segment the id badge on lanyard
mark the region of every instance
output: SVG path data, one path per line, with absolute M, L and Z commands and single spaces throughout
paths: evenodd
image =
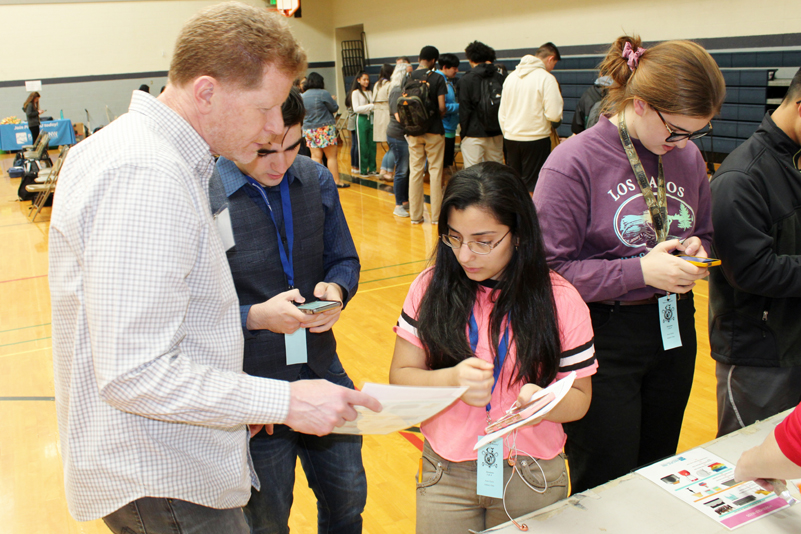
M 618 126 L 620 139 L 649 211 L 653 227 L 657 237 L 657 242 L 661 243 L 667 239 L 669 227 L 669 222 L 667 211 L 666 189 L 662 157 L 658 158 L 657 197 L 655 198 L 640 160 L 632 143 L 625 122 L 625 111 L 621 111 Z M 660 326 L 664 351 L 682 346 L 679 330 L 676 301 L 676 294 L 659 297 L 658 302 Z
M 477 495 L 495 498 L 503 498 L 503 438 L 499 438 L 480 448 L 477 452 L 477 478 L 476 483 Z M 508 352 L 509 334 L 508 317 L 504 335 L 501 340 L 497 351 L 498 363 L 493 369 L 494 381 L 491 392 L 493 392 L 499 378 Z M 472 351 L 475 355 L 478 342 L 478 326 L 474 315 L 471 311 L 469 326 L 469 338 Z M 491 404 L 486 405 L 487 421 L 490 421 Z M 479 440 L 484 436 L 478 436 Z
M 248 176 L 248 181 L 261 195 L 265 203 L 276 232 L 280 259 L 289 291 L 294 288 L 294 267 L 293 263 L 294 231 L 293 217 L 288 180 L 285 175 L 279 186 L 286 239 L 286 244 L 281 235 L 269 201 L 263 187 L 252 178 Z M 300 328 L 292 334 L 284 334 L 285 341 L 286 365 L 308 363 L 308 357 L 306 339 L 306 332 L 305 328 Z

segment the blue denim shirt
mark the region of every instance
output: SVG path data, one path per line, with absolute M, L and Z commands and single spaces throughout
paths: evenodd
M 302 94 L 302 96 L 306 112 L 302 128 L 305 130 L 311 130 L 335 124 L 333 113 L 339 109 L 338 105 L 334 100 L 329 92 L 323 89 L 310 89 Z

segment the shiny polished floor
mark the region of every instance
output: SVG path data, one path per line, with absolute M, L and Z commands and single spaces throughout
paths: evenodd
M 51 354 L 50 303 L 47 280 L 49 211 L 46 207 L 34 224 L 27 217 L 29 203 L 15 200 L 20 179 L 10 179 L 6 171 L 11 164 L 11 156 L 0 156 L 0 303 L 0 500 L 0 532 L 10 534 L 108 533 L 101 521 L 78 523 L 70 517 L 66 506 L 55 413 Z M 408 219 L 393 217 L 394 198 L 368 181 L 340 191 L 343 207 L 361 259 L 362 271 L 359 291 L 335 327 L 339 353 L 346 369 L 358 386 L 367 381 L 386 383 L 394 340 L 393 328 L 411 280 L 426 266 L 426 259 L 437 238 L 436 228 L 427 223 L 413 227 Z M 403 534 L 414 532 L 414 480 L 422 441 L 415 432 L 403 432 L 390 435 L 365 437 L 363 453 L 370 491 L 364 517 L 364 532 Z M 715 430 L 714 368 L 707 343 L 706 282 L 702 282 L 696 290 L 697 324 L 699 347 L 696 379 L 681 438 L 680 451 L 713 439 Z M 295 533 L 316 533 L 316 506 L 299 467 L 290 526 Z M 340 169 L 348 173 L 347 151 L 340 153 Z

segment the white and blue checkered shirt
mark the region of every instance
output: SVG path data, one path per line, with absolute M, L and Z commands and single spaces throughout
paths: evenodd
M 214 165 L 208 145 L 183 118 L 153 97 L 135 90 L 129 112 L 72 149 L 62 170 L 50 228 L 50 272 L 56 400 L 67 499 L 71 514 L 80 521 L 98 519 L 141 497 L 170 497 L 220 509 L 244 506 L 258 481 L 249 465 L 247 423 L 284 422 L 289 408 L 289 384 L 242 374 L 243 341 L 238 302 L 224 250 L 209 208 L 208 185 Z

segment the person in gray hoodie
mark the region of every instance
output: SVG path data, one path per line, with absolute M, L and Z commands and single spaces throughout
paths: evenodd
M 529 192 L 533 192 L 540 171 L 551 150 L 550 139 L 551 125 L 562 121 L 563 101 L 556 78 L 550 73 L 561 58 L 557 47 L 549 42 L 541 46 L 534 55 L 527 55 L 523 57 L 515 70 L 509 75 L 504 83 L 498 118 L 502 130 L 507 156 L 507 164 L 519 172 L 525 181 Z

